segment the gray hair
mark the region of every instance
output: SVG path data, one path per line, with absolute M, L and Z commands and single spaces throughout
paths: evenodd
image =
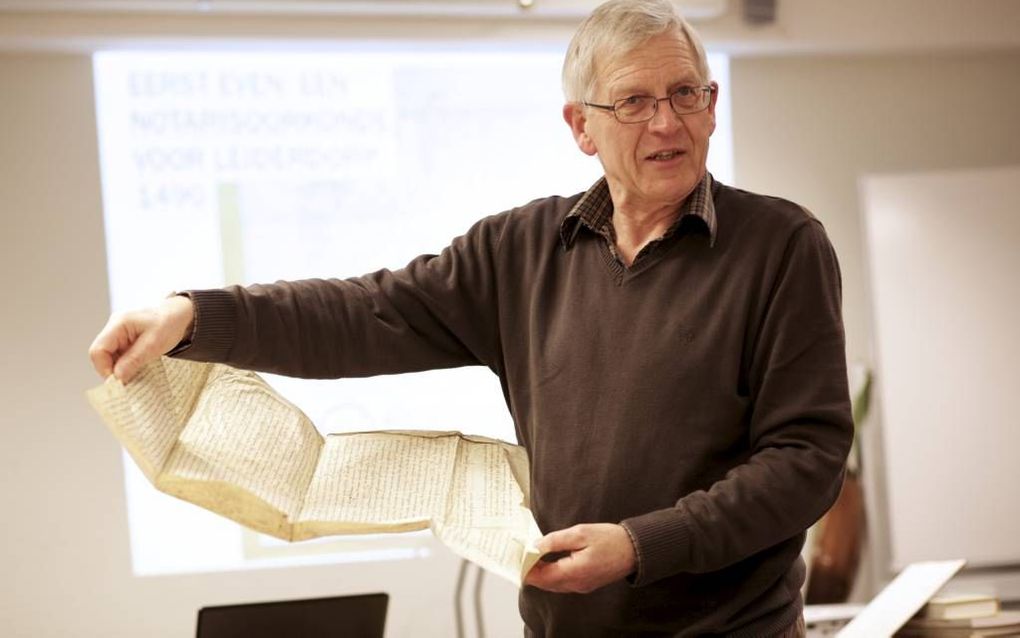
M 597 62 L 602 59 L 625 55 L 649 39 L 664 33 L 673 32 L 685 39 L 693 51 L 697 68 L 702 80 L 708 82 L 711 78 L 704 47 L 698 35 L 670 0 L 609 0 L 595 9 L 581 24 L 569 44 L 562 71 L 563 90 L 568 103 L 592 99 L 597 81 Z

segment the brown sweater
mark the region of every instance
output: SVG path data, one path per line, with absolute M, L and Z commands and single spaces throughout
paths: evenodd
M 193 343 L 178 356 L 303 377 L 326 378 L 383 374 L 482 364 L 498 375 L 520 440 L 531 458 L 533 511 L 545 533 L 583 522 L 622 522 L 635 540 L 639 566 L 632 578 L 584 595 L 555 594 L 527 587 L 521 591 L 521 612 L 531 634 L 541 636 L 696 635 L 771 636 L 796 620 L 805 568 L 799 556 L 806 530 L 836 497 L 852 435 L 840 303 L 840 277 L 836 258 L 819 222 L 795 204 L 715 184 L 711 188 L 717 223 L 714 245 L 702 226 L 686 224 L 623 274 L 607 257 L 604 238 L 582 231 L 568 245 L 561 236 L 561 224 L 581 196 L 543 199 L 480 221 L 439 255 L 423 255 L 398 271 L 385 270 L 348 280 L 315 280 L 191 292 L 197 311 Z

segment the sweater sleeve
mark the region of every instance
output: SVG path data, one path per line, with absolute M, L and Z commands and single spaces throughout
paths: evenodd
M 187 359 L 220 362 L 243 368 L 305 378 L 357 377 L 483 364 L 497 371 L 501 365 L 497 332 L 496 283 L 492 262 L 506 216 L 499 215 L 481 220 L 438 255 L 422 255 L 398 271 L 383 270 L 352 279 L 315 279 L 219 289 L 187 291 L 196 308 L 195 325 L 190 345 L 173 352 L 175 356 Z
M 709 488 L 682 496 L 675 506 L 622 520 L 635 545 L 639 564 L 631 583 L 640 586 L 680 572 L 705 572 L 719 570 L 800 534 L 824 513 L 838 495 L 853 434 L 841 313 L 841 283 L 837 259 L 820 223 L 812 218 L 791 235 L 768 297 L 755 337 L 750 343 L 746 371 L 752 408 L 749 419 L 749 457 Z

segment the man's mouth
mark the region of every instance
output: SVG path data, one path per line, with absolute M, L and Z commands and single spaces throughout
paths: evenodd
M 683 151 L 678 149 L 670 149 L 651 154 L 646 157 L 647 160 L 658 161 L 667 161 L 675 158 L 683 154 Z

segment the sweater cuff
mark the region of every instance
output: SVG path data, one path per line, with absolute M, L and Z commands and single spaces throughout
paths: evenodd
M 633 587 L 642 586 L 682 571 L 690 562 L 686 558 L 690 555 L 691 533 L 685 518 L 678 517 L 677 511 L 673 509 L 652 512 L 620 521 L 630 535 L 637 555 L 637 569 L 627 580 Z
M 211 289 L 209 290 L 192 290 L 178 293 L 191 299 L 194 305 L 194 320 L 191 338 L 183 342 L 169 352 L 168 356 L 190 360 L 208 362 L 225 362 L 234 345 L 236 318 L 236 302 L 234 297 L 227 289 Z

